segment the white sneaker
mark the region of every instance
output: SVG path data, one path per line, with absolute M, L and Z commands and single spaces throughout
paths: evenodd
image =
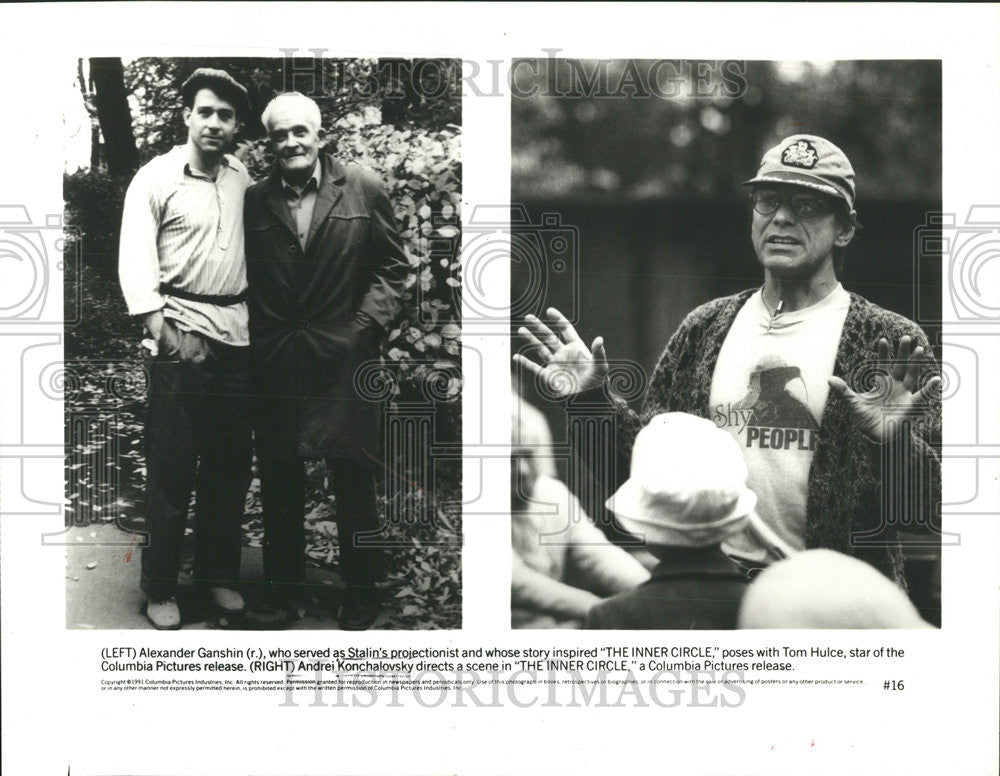
M 245 607 L 245 602 L 241 594 L 234 590 L 223 587 L 212 587 L 210 593 L 212 602 L 219 611 L 225 614 L 236 614 L 242 612 Z
M 162 630 L 175 630 L 180 628 L 181 619 L 178 605 L 175 598 L 172 597 L 163 601 L 148 600 L 146 606 L 146 615 L 155 628 Z

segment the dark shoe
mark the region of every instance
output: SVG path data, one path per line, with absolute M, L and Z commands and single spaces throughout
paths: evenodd
M 369 629 L 376 621 L 381 611 L 381 606 L 376 591 L 369 589 L 348 589 L 345 602 L 342 606 L 339 616 L 340 629 L 347 631 L 360 631 Z
M 157 630 L 178 630 L 181 626 L 181 620 L 179 608 L 175 598 L 171 597 L 162 601 L 147 600 L 145 608 L 145 615 Z
M 285 628 L 305 615 L 305 607 L 299 603 L 300 594 L 297 585 L 277 585 L 267 584 L 259 592 L 258 596 L 252 598 L 245 617 L 247 624 L 250 628 L 269 630 Z
M 286 603 L 270 600 L 265 600 L 253 606 L 247 610 L 245 617 L 248 627 L 263 630 L 276 630 L 285 628 L 297 619 L 297 611 Z

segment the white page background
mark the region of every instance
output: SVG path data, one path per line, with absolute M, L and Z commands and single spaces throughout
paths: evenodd
M 962 534 L 962 546 L 943 553 L 943 630 L 932 632 L 724 633 L 710 641 L 725 645 L 897 646 L 908 652 L 898 671 L 875 661 L 850 673 L 871 680 L 862 691 L 750 686 L 744 703 L 733 708 L 643 705 L 522 708 L 536 693 L 501 691 L 501 706 L 406 701 L 397 707 L 315 707 L 304 693 L 291 708 L 270 694 L 100 694 L 99 651 L 116 643 L 159 646 L 576 646 L 609 643 L 609 636 L 582 632 L 509 632 L 509 558 L 508 508 L 509 348 L 504 326 L 466 325 L 466 494 L 481 494 L 465 508 L 464 629 L 460 632 L 278 633 L 65 631 L 64 625 L 64 554 L 58 547 L 42 547 L 41 533 L 62 531 L 62 514 L 43 517 L 16 514 L 21 491 L 61 504 L 63 462 L 50 451 L 63 440 L 61 404 L 38 394 L 36 377 L 27 373 L 28 342 L 57 355 L 59 327 L 2 327 L 3 391 L 0 411 L 2 496 L 3 764 L 7 773 L 158 774 L 576 773 L 645 771 L 718 774 L 888 773 L 975 774 L 996 773 L 998 618 L 998 352 L 1000 326 L 979 321 L 946 326 L 945 363 L 952 344 L 973 347 L 978 354 L 978 415 L 965 403 L 945 403 L 945 504 L 966 499 L 978 477 L 975 501 L 946 511 L 944 530 Z M 2 204 L 24 204 L 36 222 L 62 210 L 63 114 L 78 56 L 281 56 L 281 48 L 324 48 L 326 56 L 437 56 L 489 61 L 525 57 L 543 57 L 554 48 L 560 57 L 707 59 L 939 59 L 943 60 L 944 210 L 963 218 L 972 204 L 1000 204 L 1000 95 L 998 6 L 870 5 L 580 5 L 147 4 L 10 6 L 0 9 L 4 94 Z M 463 105 L 464 219 L 475 205 L 509 203 L 509 96 L 472 96 L 467 88 Z M 995 311 L 1000 307 L 1000 259 L 982 271 L 981 300 Z M 488 268 L 490 301 L 502 307 L 509 291 L 505 267 Z M 665 644 L 678 641 L 670 632 L 618 638 L 621 644 Z M 882 692 L 881 680 L 906 680 L 904 693 Z

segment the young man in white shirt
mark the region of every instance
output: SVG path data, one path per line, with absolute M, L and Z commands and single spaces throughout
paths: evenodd
M 235 588 L 239 573 L 241 524 L 252 459 L 251 419 L 248 394 L 249 344 L 243 221 L 244 194 L 251 181 L 243 164 L 225 152 L 250 108 L 246 90 L 224 71 L 204 68 L 196 70 L 182 87 L 188 142 L 154 159 L 137 171 L 125 197 L 119 256 L 119 278 L 130 315 L 141 317 L 152 340 L 149 344 L 148 412 L 145 426 L 147 544 L 142 551 L 142 586 L 147 596 L 146 615 L 157 629 L 179 629 L 182 617 L 175 596 L 191 492 L 196 491 L 196 580 L 208 589 L 213 606 L 228 617 L 243 611 L 244 601 Z

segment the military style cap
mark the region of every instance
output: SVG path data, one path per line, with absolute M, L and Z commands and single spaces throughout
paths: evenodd
M 810 135 L 793 135 L 783 140 L 764 154 L 757 175 L 742 185 L 756 185 L 766 183 L 798 185 L 816 190 L 844 200 L 853 211 L 855 200 L 855 175 L 852 165 L 841 149 L 822 137 Z
M 250 109 L 249 99 L 247 90 L 224 70 L 211 68 L 198 68 L 185 80 L 181 88 L 182 96 L 185 104 L 191 103 L 196 93 L 203 88 L 210 88 L 220 96 L 232 101 L 240 119 L 245 120 L 249 117 Z

